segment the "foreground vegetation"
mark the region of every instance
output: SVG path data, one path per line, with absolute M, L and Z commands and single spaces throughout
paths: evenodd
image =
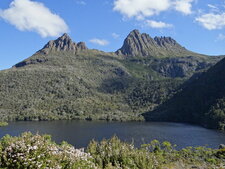
M 0 120 L 0 127 L 3 127 L 8 125 L 8 123 L 6 122 L 1 122 Z
M 173 145 L 168 142 L 159 143 L 156 139 L 149 144 L 142 145 L 141 148 L 135 148 L 132 144 L 123 142 L 116 137 L 115 136 L 108 140 L 102 140 L 101 142 L 91 141 L 86 149 L 76 149 L 72 146 L 64 142 L 59 145 L 51 141 L 51 137 L 48 135 L 34 135 L 30 133 L 24 133 L 19 137 L 12 137 L 7 135 L 0 140 L 0 168 L 30 168 L 34 169 L 45 168 L 55 168 L 72 169 L 84 168 L 91 169 L 89 168 L 104 169 L 126 169 L 133 168 L 137 169 L 168 168 L 199 168 L 197 167 L 206 168 L 225 168 L 225 149 L 213 149 L 202 147 L 195 148 L 191 147 L 185 148 L 181 150 L 175 150 Z

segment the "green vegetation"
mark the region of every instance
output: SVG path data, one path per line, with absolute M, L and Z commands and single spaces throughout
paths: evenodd
M 12 137 L 8 135 L 4 137 L 0 140 L 0 168 L 31 168 L 35 169 L 48 168 L 54 168 L 75 169 L 82 168 L 104 169 L 132 168 L 141 169 L 146 169 L 183 168 L 224 168 L 225 160 L 225 149 L 213 149 L 202 147 L 192 148 L 194 147 L 189 147 L 179 150 L 175 150 L 173 145 L 168 142 L 159 143 L 156 139 L 149 144 L 142 145 L 141 148 L 135 148 L 132 144 L 123 142 L 116 137 L 115 136 L 108 140 L 102 140 L 101 142 L 91 141 L 86 150 L 82 149 L 76 149 L 72 146 L 64 142 L 59 145 L 51 141 L 51 137 L 47 135 L 40 136 L 39 134 L 33 135 L 30 133 L 24 133 L 19 137 Z
M 19 137 L 11 137 L 7 135 L 1 139 L 0 144 L 0 168 L 30 168 L 34 169 L 49 168 L 94 168 L 95 164 L 92 161 L 92 157 L 87 153 L 82 150 L 76 149 L 72 146 L 64 142 L 62 144 L 58 145 L 51 141 L 51 137 L 47 135 L 42 136 L 38 135 L 33 135 L 30 133 L 24 133 Z
M 150 110 L 162 102 L 175 91 L 175 90 L 183 81 L 182 79 L 173 81 L 169 78 L 163 77 L 155 79 L 144 80 L 152 73 L 144 73 L 143 64 L 136 63 L 135 69 L 132 70 L 128 60 L 124 65 L 124 61 L 105 53 L 94 53 L 97 51 L 89 52 L 76 55 L 66 52 L 60 52 L 47 55 L 42 55 L 38 54 L 31 57 L 29 60 L 41 59 L 49 61 L 42 63 L 29 64 L 20 68 L 14 68 L 0 72 L 0 96 L 1 100 L 0 115 L 1 119 L 6 121 L 17 120 L 46 120 L 69 119 L 84 119 L 119 120 L 143 120 L 143 118 L 139 115 L 145 111 Z M 142 98 L 139 92 L 147 94 Z M 142 71 L 144 76 L 138 76 Z
M 49 42 L 44 48 L 29 58 L 17 64 L 11 69 L 0 71 L 0 119 L 4 121 L 23 120 L 57 120 L 62 119 L 111 120 L 123 121 L 134 120 L 144 120 L 144 117 L 148 120 L 150 119 L 141 115 L 145 112 L 151 112 L 171 98 L 177 93 L 185 88 L 183 83 L 194 74 L 204 71 L 217 62 L 222 57 L 211 57 L 194 53 L 187 50 L 180 45 L 174 40 L 170 38 L 161 37 L 154 40 L 146 34 L 141 35 L 138 31 L 134 30 L 129 36 L 120 52 L 112 53 L 107 53 L 96 50 L 88 50 L 84 43 L 75 44 L 66 34 L 54 41 Z M 170 116 L 172 109 L 166 114 L 171 117 L 169 118 L 157 114 L 159 120 L 171 120 L 182 121 L 186 116 L 187 122 L 194 122 L 188 119 L 194 119 L 196 123 L 206 124 L 211 123 L 218 125 L 223 128 L 224 114 L 220 112 L 222 104 L 218 105 L 215 103 L 209 112 L 212 112 L 208 119 L 203 119 L 207 122 L 202 123 L 202 114 L 207 114 L 207 112 L 200 113 L 193 118 L 191 115 L 183 116 L 182 110 L 172 112 L 179 114 L 182 119 L 176 116 Z M 194 102 L 185 101 L 181 103 L 190 108 L 183 110 L 187 112 L 197 112 L 192 106 L 204 107 L 199 103 Z M 200 100 L 203 96 L 196 91 L 196 98 Z M 144 37 L 150 39 L 149 44 L 144 43 Z M 141 50 L 138 46 L 147 45 Z M 122 55 L 121 51 L 127 53 L 127 55 Z M 131 55 L 135 50 L 137 55 Z M 191 94 L 194 90 L 187 92 Z M 208 104 L 207 99 L 204 103 Z
M 112 54 L 91 50 L 76 54 L 69 52 L 51 52 L 47 55 L 37 53 L 20 64 L 22 67 L 5 70 L 0 72 L 0 97 L 1 101 L 0 112 L 0 118 L 5 121 L 18 120 L 55 120 L 62 119 L 115 120 L 119 121 L 134 120 L 143 120 L 142 113 L 147 111 L 151 111 L 157 106 L 172 96 L 189 75 L 194 73 L 193 66 L 189 69 L 185 67 L 184 70 L 188 70 L 187 77 L 185 72 L 181 78 L 179 74 L 172 74 L 174 77 L 167 76 L 155 70 L 158 64 L 159 68 L 165 61 L 161 64 L 161 60 L 156 58 L 122 59 Z M 176 70 L 176 65 L 172 67 Z M 179 63 L 178 67 L 182 64 Z
M 204 126 L 210 128 L 225 130 L 225 89 L 223 84 L 225 84 L 225 79 L 223 78 L 225 75 L 225 68 L 224 70 L 225 63 L 225 59 L 224 59 L 218 63 L 206 72 L 192 78 L 190 80 L 183 84 L 181 91 L 176 94 L 169 100 L 160 106 L 154 111 L 146 114 L 145 115 L 148 120 L 156 120 L 185 122 L 199 124 Z
M 0 120 L 0 127 L 3 127 L 8 125 L 8 123 L 6 122 L 1 122 Z

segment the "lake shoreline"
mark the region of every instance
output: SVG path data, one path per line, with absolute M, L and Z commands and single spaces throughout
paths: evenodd
M 54 140 L 58 143 L 64 141 L 68 142 L 76 147 L 85 147 L 91 139 L 95 139 L 99 141 L 105 138 L 109 138 L 116 135 L 124 141 L 130 142 L 135 141 L 135 144 L 138 148 L 141 144 L 145 144 L 154 139 L 158 139 L 160 141 L 169 141 L 174 144 L 178 145 L 178 149 L 179 148 L 190 146 L 205 146 L 213 148 L 218 148 L 220 144 L 224 144 L 225 137 L 225 133 L 220 131 L 210 129 L 206 129 L 202 127 L 196 125 L 192 125 L 183 123 L 157 122 L 121 122 L 117 121 L 112 122 L 102 121 L 94 121 L 72 120 L 61 120 L 57 121 L 26 121 L 10 122 L 9 125 L 0 129 L 1 130 L 0 137 L 2 137 L 6 134 L 17 136 L 24 132 L 29 131 L 33 133 L 48 134 L 52 135 Z

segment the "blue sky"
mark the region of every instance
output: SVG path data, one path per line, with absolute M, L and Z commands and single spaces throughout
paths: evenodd
M 67 32 L 75 42 L 84 41 L 89 48 L 93 48 L 105 51 L 114 51 L 122 46 L 123 41 L 130 31 L 134 29 L 138 29 L 142 32 L 148 33 L 151 37 L 158 36 L 170 36 L 179 42 L 183 46 L 190 50 L 200 53 L 211 55 L 225 55 L 225 0 L 64 0 L 0 0 L 0 35 L 1 39 L 0 44 L 0 56 L 1 60 L 0 65 L 0 69 L 5 69 L 9 68 L 20 61 L 30 56 L 43 47 L 48 41 L 56 38 L 65 32 Z

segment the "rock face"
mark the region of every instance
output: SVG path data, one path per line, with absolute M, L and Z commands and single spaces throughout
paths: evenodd
M 180 57 L 174 58 L 158 59 L 154 65 L 153 63 L 152 69 L 161 74 L 162 76 L 175 78 L 176 77 L 187 77 L 193 74 L 193 72 L 197 72 L 197 71 L 205 69 L 213 65 L 213 63 L 205 61 L 199 58 L 191 56 L 187 57 Z
M 163 56 L 173 56 L 182 55 L 186 53 L 190 52 L 176 42 L 175 40 L 170 37 L 155 37 L 154 39 L 149 36 L 149 35 L 145 33 L 141 34 L 138 30 L 133 30 L 127 37 L 124 42 L 123 46 L 118 50 L 117 49 L 116 54 L 120 55 L 124 55 L 129 57 L 140 56 L 138 57 L 154 56 L 158 57 Z
M 75 53 L 78 53 L 76 52 L 86 50 L 88 49 L 85 44 L 84 42 L 80 42 L 77 44 L 74 42 L 72 40 L 68 35 L 68 34 L 64 33 L 66 34 L 64 34 L 60 37 L 58 39 L 49 41 L 40 51 L 37 51 L 41 53 L 47 54 L 52 51 L 71 51 Z
M 186 50 L 186 49 L 179 44 L 173 39 L 170 37 L 155 37 L 154 39 L 158 46 L 167 50 L 172 50 L 177 52 L 181 50 L 181 51 Z
M 140 56 L 138 55 L 144 56 L 151 55 L 151 51 L 157 46 L 156 42 L 147 34 L 139 34 L 141 33 L 137 30 L 133 30 L 127 37 L 124 42 L 123 46 L 115 53 L 120 54 L 128 56 Z
M 34 56 L 30 58 L 18 63 L 12 67 L 22 67 L 28 65 L 34 64 L 38 64 L 43 63 L 48 61 L 48 57 L 47 57 L 50 52 L 58 52 L 62 51 L 67 52 L 71 52 L 74 54 L 76 54 L 83 51 L 88 50 L 84 42 L 80 42 L 76 44 L 76 43 L 72 41 L 68 34 L 65 33 L 60 37 L 58 39 L 49 41 L 44 47 L 33 55 Z M 41 56 L 38 55 L 40 54 Z

